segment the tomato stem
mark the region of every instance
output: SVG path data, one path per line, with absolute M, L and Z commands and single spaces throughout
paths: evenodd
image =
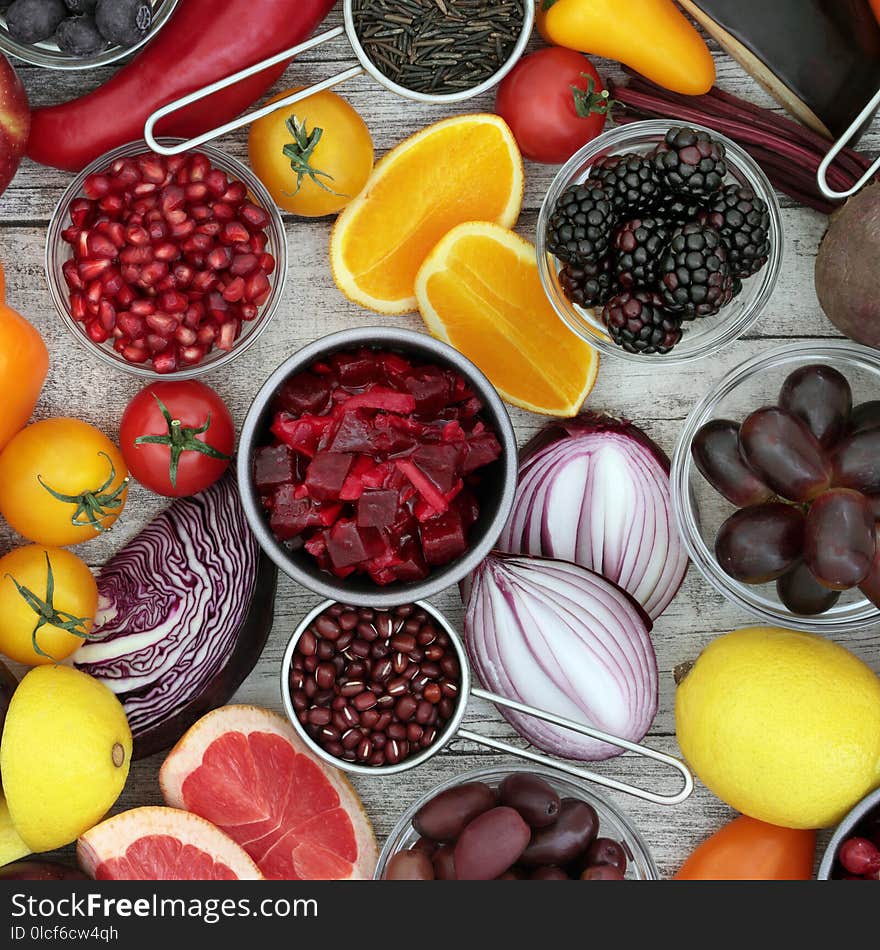
M 575 85 L 571 85 L 577 116 L 586 118 L 592 115 L 610 115 L 610 109 L 621 103 L 611 99 L 608 90 L 604 90 L 598 94 L 595 90 L 595 80 L 587 73 L 580 73 L 582 77 L 587 79 L 587 88 L 583 89 Z
M 122 497 L 131 478 L 127 475 L 115 489 L 108 491 L 116 477 L 116 470 L 112 460 L 107 453 L 102 451 L 97 454 L 106 458 L 111 472 L 105 482 L 96 489 L 78 494 L 65 494 L 50 487 L 38 473 L 37 479 L 41 486 L 56 500 L 77 506 L 70 520 L 71 524 L 76 527 L 90 527 L 98 533 L 110 530 L 101 524 L 101 520 L 107 518 L 122 507 Z
M 48 552 L 46 552 L 47 578 L 45 599 L 42 599 L 28 588 L 23 586 L 10 572 L 5 575 L 12 581 L 20 595 L 37 616 L 38 620 L 32 632 L 32 646 L 36 654 L 57 662 L 57 660 L 40 647 L 37 638 L 38 631 L 45 625 L 54 626 L 82 639 L 87 639 L 86 625 L 92 618 L 80 618 L 66 611 L 60 611 L 54 605 L 54 576 Z
M 174 419 L 168 409 L 157 394 L 152 393 L 168 428 L 167 433 L 162 435 L 143 435 L 134 440 L 134 445 L 153 444 L 168 446 L 170 454 L 169 477 L 171 485 L 175 488 L 181 454 L 186 451 L 195 451 L 214 459 L 227 461 L 231 459 L 231 455 L 226 454 L 196 437 L 207 432 L 211 424 L 211 415 L 208 411 L 205 423 L 199 427 L 184 427 L 180 419 Z
M 283 153 L 290 161 L 292 169 L 297 177 L 297 186 L 292 194 L 285 193 L 290 198 L 299 193 L 306 175 L 318 187 L 338 197 L 348 197 L 350 196 L 331 190 L 318 176 L 334 181 L 334 176 L 314 168 L 310 163 L 313 153 L 323 134 L 323 128 L 315 127 L 309 134 L 305 121 L 301 121 L 296 115 L 291 115 L 286 122 L 286 126 L 293 138 L 293 142 L 284 145 Z

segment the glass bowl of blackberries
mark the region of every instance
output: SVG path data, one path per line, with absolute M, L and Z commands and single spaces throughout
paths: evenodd
M 47 68 L 67 70 L 89 69 L 108 65 L 130 54 L 148 42 L 168 20 L 177 4 L 177 0 L 0 0 L 0 51 L 31 64 Z
M 685 422 L 673 458 L 671 477 L 673 505 L 678 526 L 694 564 L 716 591 L 768 624 L 811 632 L 836 634 L 867 627 L 880 621 L 880 359 L 880 352 L 846 341 L 788 344 L 749 360 L 731 371 L 696 405 Z
M 545 196 L 538 221 L 537 252 L 542 283 L 550 301 L 567 326 L 604 353 L 636 361 L 661 360 L 672 365 L 712 355 L 745 332 L 756 321 L 774 292 L 784 249 L 780 213 L 774 190 L 762 170 L 742 148 L 711 129 L 651 120 L 612 129 L 587 144 L 562 167 Z

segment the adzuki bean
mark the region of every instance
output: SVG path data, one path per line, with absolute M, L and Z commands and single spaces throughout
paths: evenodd
M 397 764 L 433 744 L 455 713 L 460 687 L 460 665 L 448 635 L 423 611 L 411 603 L 386 611 L 335 604 L 318 616 L 300 636 L 289 673 L 290 696 L 299 720 L 311 738 L 334 757 L 375 767 Z

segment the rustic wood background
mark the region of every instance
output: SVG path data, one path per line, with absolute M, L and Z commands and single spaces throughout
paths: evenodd
M 685 417 L 697 399 L 726 372 L 746 359 L 786 341 L 839 337 L 818 306 L 813 284 L 813 261 L 827 219 L 781 196 L 786 244 L 782 273 L 771 303 L 753 330 L 717 357 L 680 368 L 660 369 L 605 358 L 588 406 L 632 418 L 670 453 Z M 141 385 L 134 377 L 105 367 L 75 343 L 54 311 L 46 285 L 43 262 L 47 223 L 70 175 L 25 161 L 0 203 L 0 257 L 6 270 L 10 303 L 34 322 L 48 343 L 53 363 L 35 415 L 39 418 L 70 414 L 91 422 L 116 439 L 122 410 Z M 239 427 L 258 387 L 280 362 L 306 343 L 331 331 L 374 322 L 423 329 L 418 314 L 388 319 L 360 309 L 341 295 L 332 281 L 326 252 L 331 221 L 285 217 L 290 254 L 286 299 L 260 341 L 231 365 L 204 377 L 228 402 Z M 713 637 L 750 622 L 749 615 L 726 602 L 692 568 L 680 593 L 653 630 L 660 671 L 660 709 L 646 742 L 675 755 L 673 667 L 697 654 Z M 673 874 L 691 849 L 733 815 L 729 809 L 698 783 L 693 797 L 676 808 L 657 807 L 624 795 L 607 793 L 632 819 L 643 834 L 664 877 Z M 478 767 L 505 762 L 505 757 L 460 740 L 421 767 L 399 775 L 355 780 L 381 843 L 407 805 L 438 782 Z M 449 114 L 493 110 L 492 94 L 450 107 L 427 106 L 394 97 L 364 76 L 338 89 L 364 117 L 372 133 L 378 157 L 404 137 Z M 275 626 L 261 661 L 235 698 L 282 712 L 278 682 L 281 655 L 294 625 L 319 598 L 282 576 L 277 597 Z M 134 484 L 124 516 L 111 534 L 75 549 L 96 570 L 166 503 Z M 92 73 L 56 72 L 16 63 L 35 107 L 59 102 L 84 93 L 109 77 L 112 67 Z M 284 76 L 278 88 L 316 81 L 354 61 L 346 42 L 340 39 L 304 55 Z M 116 810 L 161 802 L 157 779 L 160 755 L 135 764 Z M 557 167 L 526 163 L 525 199 L 517 230 L 533 241 L 539 205 Z M 626 755 L 594 766 L 597 770 L 631 782 L 663 787 L 667 777 L 651 762 Z M 729 56 L 716 50 L 719 86 L 762 105 L 778 108 Z M 523 744 L 492 706 L 472 700 L 464 724 L 480 733 Z M 874 630 L 849 635 L 845 645 L 880 671 L 880 644 Z M 543 426 L 542 418 L 511 407 L 511 413 L 521 444 Z M 435 601 L 458 624 L 463 611 L 456 591 L 450 589 Z M 246 135 L 241 133 L 218 143 L 232 154 L 246 161 Z M 21 542 L 5 525 L 0 526 L 0 554 Z M 862 141 L 865 151 L 880 149 L 880 133 L 875 131 Z M 616 65 L 596 61 L 602 75 L 620 76 Z M 335 9 L 324 26 L 341 24 L 341 10 Z

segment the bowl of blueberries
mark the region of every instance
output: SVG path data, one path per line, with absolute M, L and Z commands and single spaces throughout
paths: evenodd
M 30 64 L 54 69 L 79 70 L 108 65 L 130 54 L 148 42 L 168 20 L 178 0 L 10 0 L 0 0 L 0 51 Z

